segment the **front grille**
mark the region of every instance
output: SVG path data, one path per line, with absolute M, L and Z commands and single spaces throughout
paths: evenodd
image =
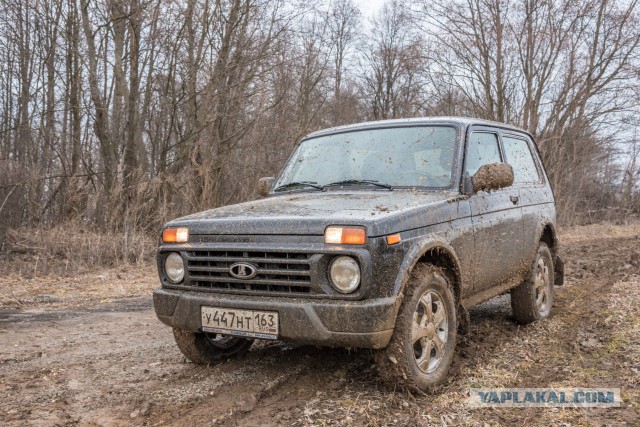
M 196 250 L 187 252 L 187 266 L 189 282 L 194 287 L 216 290 L 226 290 L 250 292 L 271 293 L 306 294 L 311 292 L 310 254 L 301 253 L 275 252 L 235 251 L 213 250 Z M 247 263 L 256 268 L 257 274 L 252 279 L 242 279 L 233 277 L 230 273 L 230 267 L 237 262 Z

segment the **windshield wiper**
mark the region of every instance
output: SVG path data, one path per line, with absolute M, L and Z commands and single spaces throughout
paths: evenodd
M 366 184 L 373 185 L 391 190 L 393 190 L 392 186 L 387 184 L 381 183 L 376 180 L 360 179 L 350 179 L 346 180 L 338 181 L 324 185 L 325 189 L 327 187 L 343 185 L 356 184 Z
M 291 182 L 277 187 L 272 191 L 278 191 L 285 190 L 292 187 L 299 186 L 304 186 L 314 188 L 320 190 L 324 190 L 323 186 L 317 185 L 317 183 L 315 182 L 303 181 L 297 181 L 295 182 Z

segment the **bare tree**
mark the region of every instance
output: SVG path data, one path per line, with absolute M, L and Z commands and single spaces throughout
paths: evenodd
M 123 260 L 133 258 L 134 236 L 154 231 L 170 217 L 255 197 L 254 181 L 261 175 L 276 175 L 301 136 L 318 128 L 366 120 L 429 115 L 470 115 L 520 125 L 536 136 L 558 198 L 562 219 L 607 217 L 602 211 L 639 214 L 638 149 L 628 129 L 640 126 L 635 118 L 640 107 L 640 33 L 638 1 L 584 0 L 424 0 L 420 3 L 388 0 L 370 22 L 365 22 L 354 0 L 330 0 L 304 4 L 287 0 L 145 0 L 0 0 L 0 241 L 7 227 L 48 227 L 67 222 L 121 232 Z
M 334 80 L 333 89 L 335 99 L 340 98 L 345 72 L 345 63 L 348 57 L 352 53 L 358 38 L 360 26 L 361 13 L 353 0 L 337 0 L 331 7 L 327 24 L 329 28 L 329 41 L 331 45 L 334 70 Z
M 441 48 L 431 53 L 431 81 L 447 82 L 455 92 L 462 94 L 473 115 L 521 126 L 536 135 L 560 202 L 564 219 L 572 218 L 588 182 L 602 170 L 601 165 L 613 152 L 600 128 L 603 122 L 630 109 L 638 101 L 632 97 L 633 89 L 639 83 L 631 65 L 638 61 L 639 41 L 637 1 L 622 3 L 603 0 L 587 0 L 578 2 L 527 0 L 519 4 L 503 0 L 464 0 L 450 1 L 424 1 L 421 13 L 421 26 Z
M 412 18 L 405 4 L 397 0 L 390 0 L 384 4 L 381 11 L 372 19 L 372 38 L 363 55 L 363 77 L 362 88 L 366 101 L 370 106 L 370 116 L 375 119 L 384 119 L 415 115 L 421 105 L 422 80 L 418 73 L 422 69 L 423 51 L 420 37 L 415 33 Z

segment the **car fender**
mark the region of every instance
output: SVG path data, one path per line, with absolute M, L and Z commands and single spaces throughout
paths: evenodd
M 454 267 L 454 273 L 458 282 L 460 275 L 460 263 L 455 251 L 446 240 L 436 235 L 429 235 L 413 240 L 409 249 L 406 253 L 398 273 L 394 284 L 393 295 L 399 297 L 398 299 L 401 300 L 404 293 L 404 289 L 414 267 L 420 259 L 427 253 L 435 249 L 444 252 L 452 262 Z M 455 298 L 459 298 L 458 294 Z

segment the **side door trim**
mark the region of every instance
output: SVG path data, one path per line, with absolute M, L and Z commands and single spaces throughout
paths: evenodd
M 473 224 L 475 253 L 473 279 L 473 293 L 482 292 L 500 285 L 516 273 L 521 262 L 524 248 L 523 243 L 524 234 L 522 213 L 519 200 L 520 193 L 518 188 L 513 186 L 488 193 L 482 192 L 471 195 L 469 199 Z M 465 142 L 465 158 L 468 153 L 468 145 L 471 140 L 471 136 L 476 132 L 495 134 L 500 156 L 500 161 L 504 162 L 506 158 L 502 142 L 500 129 L 487 126 L 470 126 L 467 133 L 467 138 Z M 466 159 L 462 167 L 466 174 Z M 517 197 L 516 202 L 512 201 L 512 196 Z

